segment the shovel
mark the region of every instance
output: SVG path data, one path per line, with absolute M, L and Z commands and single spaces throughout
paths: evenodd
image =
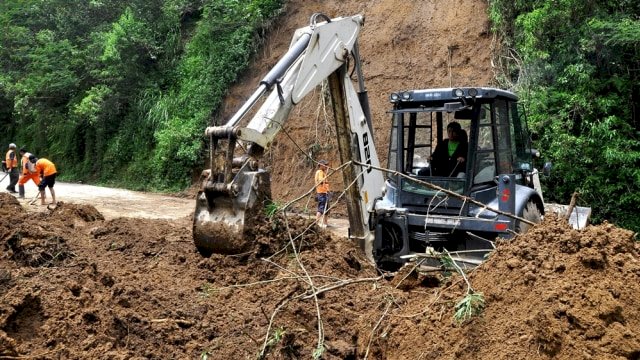
M 1 182 L 11 173 L 5 173 L 5 174 L 2 178 L 1 180 L 0 178 L 0 182 Z
M 37 201 L 35 200 L 38 200 L 40 196 L 40 192 L 38 192 L 36 196 L 29 202 L 29 205 L 35 205 L 33 204 Z

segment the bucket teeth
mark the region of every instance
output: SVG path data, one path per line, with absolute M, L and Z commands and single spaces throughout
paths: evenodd
M 237 254 L 251 250 L 255 242 L 254 238 L 249 234 L 256 225 L 258 220 L 264 212 L 265 203 L 270 197 L 270 187 L 269 174 L 263 170 L 239 172 L 233 180 L 233 186 L 236 191 L 230 192 L 224 192 L 216 191 L 217 186 L 206 187 L 198 193 L 194 216 L 193 235 L 195 245 L 200 253 L 207 256 L 213 253 L 226 254 Z

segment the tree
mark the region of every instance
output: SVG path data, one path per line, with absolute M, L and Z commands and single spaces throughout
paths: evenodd
M 638 86 L 640 63 L 639 43 L 640 23 L 636 20 L 640 14 L 640 4 L 630 1 L 614 1 L 540 0 L 531 2 L 490 1 L 495 28 L 508 38 L 504 44 L 519 56 L 519 67 L 514 71 L 513 64 L 506 73 L 515 74 L 512 82 L 528 107 L 530 124 L 534 133 L 536 146 L 555 164 L 553 175 L 544 182 L 549 200 L 566 202 L 577 189 L 581 194 L 580 201 L 594 208 L 593 219 L 596 223 L 605 219 L 635 230 L 640 230 L 640 219 L 635 215 L 632 205 L 640 201 L 640 145 L 638 121 Z

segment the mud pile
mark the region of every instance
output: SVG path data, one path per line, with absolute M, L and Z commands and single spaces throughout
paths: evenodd
M 512 241 L 501 243 L 488 260 L 470 274 L 469 279 L 474 290 L 483 294 L 486 306 L 482 315 L 462 324 L 456 324 L 438 319 L 433 322 L 433 313 L 440 309 L 443 315 L 442 319 L 451 318 L 452 312 L 446 302 L 452 300 L 438 288 L 427 302 L 434 301 L 429 315 L 407 321 L 396 321 L 389 340 L 398 339 L 398 350 L 385 354 L 389 358 L 413 358 L 502 359 L 554 358 L 565 359 L 638 359 L 640 355 L 640 309 L 636 296 L 640 290 L 640 244 L 632 232 L 607 224 L 589 227 L 582 231 L 577 231 L 553 215 L 548 215 L 545 221 Z M 425 335 L 420 346 L 410 339 L 420 327 Z M 458 293 L 457 299 L 461 298 L 466 287 L 454 286 L 448 290 Z M 416 347 L 424 348 L 419 353 L 415 352 Z
M 192 244 L 189 218 L 172 221 L 122 218 L 104 221 L 93 207 L 65 203 L 53 211 L 35 214 L 17 209 L 11 195 L 0 193 L 1 252 L 0 263 L 0 356 L 26 356 L 37 359 L 200 358 L 312 358 L 315 352 L 325 359 L 350 359 L 605 358 L 637 359 L 640 354 L 640 315 L 636 299 L 640 289 L 640 249 L 631 232 L 607 224 L 575 232 L 558 219 L 550 218 L 527 234 L 500 246 L 488 261 L 467 276 L 474 290 L 483 294 L 486 306 L 482 314 L 462 323 L 453 320 L 454 307 L 466 292 L 462 276 L 418 272 L 410 263 L 391 279 L 380 276 L 349 241 L 318 230 L 309 219 L 280 216 L 264 219 L 264 225 L 257 230 L 254 250 L 235 256 L 200 257 Z

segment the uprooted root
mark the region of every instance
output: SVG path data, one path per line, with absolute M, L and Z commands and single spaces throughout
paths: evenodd
M 61 237 L 57 236 L 53 236 L 43 239 L 39 239 L 25 238 L 21 232 L 17 232 L 8 239 L 5 246 L 9 254 L 9 259 L 13 260 L 21 266 L 42 267 L 50 267 L 59 265 L 65 260 L 74 256 L 68 247 L 65 240 Z

